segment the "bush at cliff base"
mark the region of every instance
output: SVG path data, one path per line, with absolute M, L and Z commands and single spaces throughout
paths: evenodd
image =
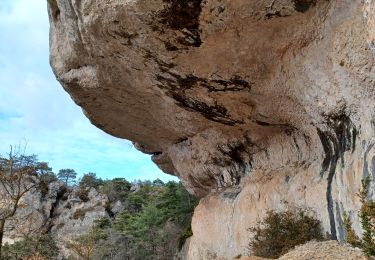
M 294 210 L 282 212 L 269 211 L 263 221 L 258 222 L 256 227 L 249 229 L 253 235 L 253 238 L 249 245 L 253 255 L 268 258 L 277 258 L 286 253 L 291 249 L 298 245 L 303 244 L 311 240 L 323 240 L 324 238 L 320 222 L 305 210 L 301 209 Z

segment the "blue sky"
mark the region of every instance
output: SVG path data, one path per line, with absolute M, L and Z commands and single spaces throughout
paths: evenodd
M 110 136 L 93 126 L 83 114 L 80 108 L 76 106 L 56 80 L 49 66 L 48 41 L 49 28 L 46 4 L 47 0 L 0 0 L 0 152 L 3 156 L 9 149 L 9 145 L 26 145 L 26 154 L 37 154 L 40 161 L 47 161 L 56 173 L 61 168 L 74 168 L 78 173 L 95 172 L 99 176 L 103 178 L 124 177 L 130 180 L 139 179 L 156 179 L 169 180 L 175 178 L 161 172 L 151 161 L 149 156 L 141 153 L 134 148 L 130 142 Z

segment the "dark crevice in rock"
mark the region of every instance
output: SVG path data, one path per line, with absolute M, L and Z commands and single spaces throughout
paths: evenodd
M 322 164 L 321 178 L 324 174 L 324 173 L 328 171 L 327 182 L 327 189 L 326 193 L 327 207 L 329 216 L 331 233 L 331 238 L 336 240 L 337 239 L 335 218 L 333 196 L 332 198 L 332 182 L 334 178 L 338 161 L 341 159 L 341 165 L 344 166 L 344 154 L 345 152 L 355 148 L 356 130 L 349 117 L 345 113 L 341 112 L 337 114 L 325 115 L 325 119 L 328 129 L 326 132 L 319 129 L 317 131 L 321 141 L 325 155 Z
M 232 200 L 235 200 L 238 196 L 240 193 L 240 191 L 226 191 L 222 193 L 222 197 L 225 198 Z
M 193 30 L 194 29 L 199 29 L 199 17 L 202 10 L 201 5 L 202 0 L 162 0 L 169 5 L 162 11 L 161 16 L 162 14 L 161 21 L 163 22 L 173 29 L 180 30 L 184 29 L 184 28 Z
M 224 175 L 220 175 L 218 179 L 218 184 L 216 185 L 220 188 L 225 186 L 225 180 Z
M 180 49 L 175 45 L 169 42 L 164 42 L 165 49 L 168 51 L 176 51 Z
M 253 83 L 247 81 L 243 79 L 240 76 L 236 75 L 234 76 L 228 80 L 222 80 L 224 79 L 216 80 L 211 80 L 201 79 L 203 84 L 202 85 L 207 88 L 209 92 L 218 92 L 223 91 L 221 92 L 230 91 L 237 91 L 246 90 L 250 91 Z
M 327 170 L 330 165 L 332 157 L 332 152 L 330 140 L 330 134 L 328 134 L 319 129 L 317 129 L 318 134 L 320 138 L 323 148 L 325 156 L 322 163 L 322 168 L 321 175 L 323 175 Z
M 267 18 L 265 19 L 271 19 L 276 18 L 287 17 L 291 15 L 283 15 L 280 11 L 276 10 L 277 11 L 271 11 L 266 13 L 265 17 Z
M 60 202 L 63 198 L 67 192 L 68 191 L 66 186 L 61 186 L 57 192 L 55 201 L 54 202 L 51 206 L 50 212 L 49 215 L 50 218 L 53 218 L 54 216 L 55 211 Z
M 356 130 L 349 117 L 344 114 L 340 114 L 342 115 L 327 116 L 327 121 L 329 128 L 333 129 L 337 139 L 335 144 L 336 150 L 341 160 L 342 165 L 344 165 L 344 153 L 351 150 L 351 149 L 355 150 L 356 134 L 357 130 Z
M 149 50 L 145 49 L 142 50 L 145 52 L 144 57 L 146 59 L 151 59 L 158 65 L 159 69 L 163 72 L 167 72 L 171 70 L 171 69 L 176 67 L 176 63 L 166 62 L 159 58 L 155 55 Z
M 53 226 L 52 219 L 54 218 L 56 214 L 56 210 L 61 200 L 67 199 L 66 198 L 68 190 L 66 186 L 64 185 L 60 187 L 56 194 L 56 196 L 55 200 L 52 204 L 50 209 L 48 218 L 44 226 L 44 231 L 46 234 L 50 232 Z
M 258 125 L 265 126 L 271 126 L 271 124 L 267 122 L 257 120 L 255 121 Z
M 189 111 L 198 112 L 203 116 L 209 120 L 223 124 L 232 126 L 243 123 L 242 121 L 233 119 L 228 115 L 227 109 L 223 106 L 216 103 L 214 104 L 208 104 L 193 97 L 188 97 L 185 91 L 189 89 L 201 87 L 202 88 L 206 88 L 209 92 L 230 91 L 240 91 L 245 90 L 250 91 L 253 83 L 247 81 L 236 75 L 228 80 L 216 79 L 211 80 L 203 78 L 190 74 L 183 76 L 171 71 L 176 65 L 173 63 L 168 63 L 158 58 L 148 50 L 145 50 L 145 58 L 154 60 L 162 73 L 156 75 L 156 80 L 161 84 L 157 84 L 158 88 L 165 90 L 167 95 L 177 101 L 177 105 Z
M 105 212 L 107 213 L 110 218 L 114 219 L 114 218 L 116 214 L 112 211 L 111 207 L 111 203 L 108 201 L 105 206 Z
M 126 41 L 121 42 L 122 45 L 127 46 L 132 46 L 133 44 L 132 40 L 133 41 L 137 36 L 138 38 L 138 33 L 130 33 L 126 31 L 126 29 L 121 26 L 117 29 L 119 30 L 114 30 L 109 33 L 110 36 L 116 39 L 124 40 Z
M 340 115 L 333 115 L 325 116 L 327 125 L 329 129 L 328 131 L 323 131 L 318 128 L 318 134 L 320 138 L 323 148 L 325 155 L 325 157 L 322 163 L 322 167 L 321 176 L 328 170 L 329 166 L 334 162 L 337 162 L 340 158 L 342 166 L 344 163 L 344 153 L 350 150 L 354 151 L 356 145 L 357 131 L 347 115 L 342 114 Z
M 184 137 L 179 139 L 178 140 L 175 144 L 178 144 L 186 142 L 186 144 L 189 139 L 188 137 Z
M 358 133 L 358 130 L 357 129 L 353 127 L 352 132 L 352 152 L 354 152 L 356 147 L 356 141 Z
M 296 130 L 297 132 L 297 128 L 289 124 L 275 123 L 271 123 L 263 121 L 257 120 L 255 120 L 255 123 L 261 126 L 270 127 L 274 127 L 283 128 L 285 132 L 288 136 L 292 135 Z
M 303 13 L 307 11 L 311 8 L 315 6 L 317 2 L 317 0 L 294 0 L 294 7 L 297 12 L 301 12 Z
M 183 33 L 185 37 L 179 37 L 177 40 L 180 44 L 195 47 L 199 47 L 202 43 L 200 35 L 199 26 L 199 17 L 202 10 L 201 4 L 203 0 L 163 0 L 167 5 L 165 9 L 159 13 L 160 22 L 166 25 L 173 30 L 177 30 Z
M 162 160 L 164 158 L 165 154 L 162 152 L 155 152 L 151 154 L 151 160 L 155 162 L 159 161 L 157 160 Z
M 180 32 L 184 35 L 183 37 L 179 37 L 176 39 L 179 44 L 186 46 L 196 47 L 200 47 L 202 43 L 201 39 L 200 38 L 200 34 L 198 30 L 194 31 L 182 31 Z
M 231 78 L 227 80 L 219 79 L 221 80 L 213 79 L 208 79 L 195 76 L 191 74 L 184 76 L 179 75 L 163 68 L 161 71 L 169 75 L 167 76 L 158 74 L 156 77 L 157 81 L 158 81 L 164 85 L 157 85 L 161 88 L 166 88 L 170 90 L 176 89 L 180 89 L 184 90 L 193 88 L 198 87 L 206 88 L 209 92 L 213 92 L 240 91 L 245 90 L 250 91 L 253 83 L 247 81 L 236 75 Z
M 213 164 L 228 169 L 230 176 L 230 183 L 225 183 L 223 176 L 220 176 L 218 186 L 220 188 L 234 185 L 239 185 L 242 178 L 246 173 L 247 167 L 252 167 L 252 154 L 254 154 L 258 151 L 261 150 L 249 137 L 245 137 L 245 139 L 241 141 L 231 143 L 224 145 L 219 145 L 218 149 L 223 156 L 217 158 L 213 158 Z
M 212 121 L 226 125 L 233 126 L 237 124 L 241 124 L 244 122 L 237 120 L 233 119 L 228 115 L 228 111 L 224 106 L 216 104 L 212 105 L 209 105 L 201 101 L 194 98 L 185 96 L 185 94 L 180 92 L 173 92 L 169 94 L 173 99 L 177 101 L 177 105 L 189 111 L 195 112 L 199 112 L 203 116 L 208 119 Z
M 53 20 L 54 21 L 56 22 L 59 18 L 60 14 L 60 10 L 59 8 L 56 0 L 48 0 L 49 9 L 51 10 L 51 16 Z
M 145 58 L 151 58 L 158 64 L 159 68 L 162 73 L 156 75 L 156 80 L 161 84 L 157 84 L 158 88 L 165 90 L 167 95 L 177 101 L 177 105 L 189 111 L 198 112 L 203 116 L 209 120 L 223 124 L 232 126 L 243 123 L 242 121 L 233 119 L 229 116 L 227 109 L 223 106 L 216 103 L 212 104 L 208 104 L 193 97 L 189 97 L 184 91 L 194 88 L 205 88 L 210 92 L 240 91 L 245 90 L 250 91 L 253 84 L 236 75 L 227 80 L 219 79 L 206 79 L 190 74 L 182 76 L 170 70 L 176 66 L 172 63 L 167 63 L 159 59 L 147 50 Z
M 301 150 L 299 144 L 298 143 L 295 135 L 293 135 L 293 142 L 297 150 L 297 154 L 300 155 L 301 154 Z
M 187 179 L 188 179 L 189 183 L 192 187 L 197 187 L 200 189 L 194 189 L 202 191 L 199 193 L 194 192 L 196 196 L 201 197 L 208 195 L 207 194 L 217 183 L 211 172 L 205 172 L 204 174 L 205 178 L 199 178 L 199 180 L 196 180 L 193 175 L 189 175 Z
M 229 144 L 228 147 L 222 148 L 224 147 L 218 147 L 220 152 L 227 156 L 231 159 L 231 162 L 234 162 L 238 164 L 242 164 L 243 162 L 242 153 L 245 152 L 246 152 L 246 148 L 245 144 L 246 142 L 246 145 L 250 145 L 246 140 L 245 143 L 240 142 L 241 143 L 237 143 Z

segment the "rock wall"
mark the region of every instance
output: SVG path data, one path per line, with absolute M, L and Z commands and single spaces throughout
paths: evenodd
M 109 215 L 105 208 L 108 202 L 107 196 L 99 193 L 94 189 L 90 189 L 87 195 L 88 201 L 81 201 L 78 197 L 79 187 L 67 188 L 62 181 L 55 181 L 48 184 L 48 193 L 42 193 L 39 189 L 35 189 L 28 193 L 23 197 L 14 219 L 6 222 L 7 225 L 4 239 L 4 243 L 13 243 L 26 237 L 38 234 L 50 234 L 54 236 L 60 250 L 61 256 L 68 257 L 77 255 L 68 248 L 68 243 L 73 239 L 86 234 L 91 230 L 95 220 Z
M 109 0 L 48 0 L 51 29 L 50 36 L 51 64 L 57 78 L 94 125 L 115 136 L 133 141 L 136 148 L 151 155 L 154 162 L 165 172 L 178 176 L 190 192 L 203 197 L 193 217 L 193 235 L 188 248 L 190 259 L 226 259 L 249 252 L 247 247 L 250 237 L 248 230 L 268 209 L 282 209 L 293 206 L 308 207 L 315 211 L 325 230 L 334 239 L 343 240 L 342 213 L 347 210 L 353 221 L 355 230 L 361 234 L 357 213 L 359 202 L 356 196 L 362 177 L 369 175 L 375 177 L 374 96 L 375 7 L 372 0 L 186 0 Z

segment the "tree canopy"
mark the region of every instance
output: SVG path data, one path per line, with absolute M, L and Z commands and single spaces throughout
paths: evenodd
M 57 176 L 60 180 L 64 181 L 66 185 L 70 185 L 74 183 L 77 176 L 77 174 L 75 170 L 71 169 L 62 169 L 58 172 Z

